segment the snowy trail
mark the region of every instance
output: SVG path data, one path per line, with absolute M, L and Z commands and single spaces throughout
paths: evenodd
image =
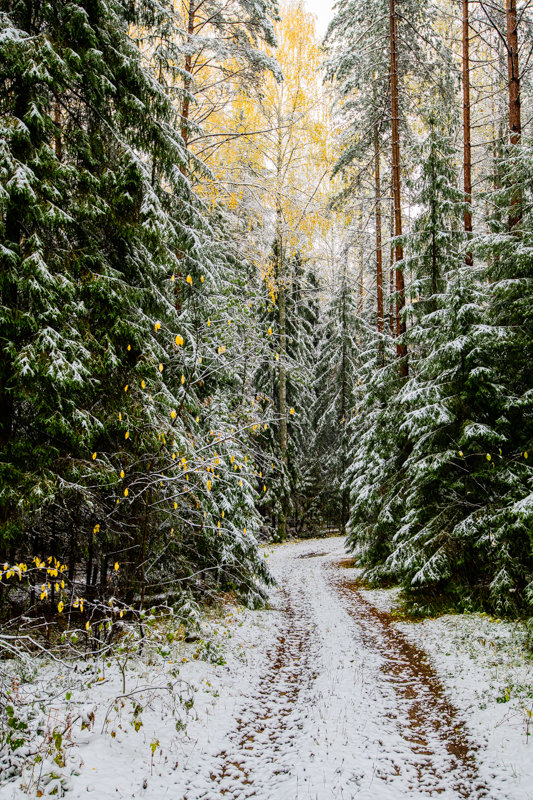
M 80 664 L 67 674 L 63 665 L 47 665 L 40 680 L 52 685 L 55 697 L 47 711 L 49 731 L 69 723 L 66 714 L 95 713 L 90 725 L 74 724 L 66 737 L 65 767 L 58 767 L 53 741 L 48 733 L 44 760 L 29 766 L 22 777 L 0 784 L 0 800 L 17 800 L 28 795 L 20 790 L 39 784 L 44 793 L 75 798 L 97 796 L 103 800 L 422 800 L 533 800 L 533 773 L 528 716 L 533 696 L 531 664 L 512 625 L 477 615 L 451 615 L 419 623 L 394 621 L 386 610 L 394 604 L 393 592 L 360 588 L 340 537 L 265 548 L 265 555 L 279 586 L 272 590 L 269 610 L 251 611 L 229 604 L 203 621 L 205 641 L 176 642 L 171 650 L 131 660 L 126 677 L 131 699 L 123 698 L 122 674 L 115 663 Z
M 344 568 L 342 543 L 337 539 L 285 545 L 274 550 L 270 565 L 280 585 L 274 596 L 278 617 L 277 635 L 267 652 L 261 677 L 238 701 L 221 748 L 196 753 L 194 768 L 176 796 L 185 800 L 202 800 L 254 798 L 261 800 L 390 800 L 438 796 L 447 800 L 507 797 L 503 786 L 487 788 L 477 771 L 475 749 L 455 708 L 451 704 L 423 651 L 410 644 L 398 630 L 390 626 L 388 616 L 365 601 Z

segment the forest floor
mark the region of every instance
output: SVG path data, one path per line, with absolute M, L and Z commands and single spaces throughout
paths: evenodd
M 214 800 L 252 798 L 263 800 L 402 800 L 415 798 L 533 800 L 533 668 L 524 651 L 524 629 L 480 615 L 450 615 L 417 623 L 401 620 L 392 612 L 398 596 L 394 590 L 364 590 L 338 537 L 269 547 L 264 551 L 277 582 L 269 610 L 252 612 L 233 606 L 207 621 L 202 640 L 133 660 L 121 669 L 127 678 L 126 692 L 122 691 L 122 673 L 111 661 L 96 680 L 79 668 L 67 675 L 50 664 L 47 680 L 55 695 L 47 710 L 49 748 L 37 764 L 0 786 L 0 800 L 54 794 L 81 799 L 94 792 L 99 798 L 143 798 L 182 800 Z M 58 749 L 51 719 L 66 713 L 57 700 L 67 690 L 72 724 Z M 32 683 L 20 684 L 20 692 L 39 689 L 36 676 Z

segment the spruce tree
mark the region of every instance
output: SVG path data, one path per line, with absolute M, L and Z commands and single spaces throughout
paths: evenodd
M 339 281 L 322 315 L 319 330 L 319 344 L 315 374 L 315 387 L 316 401 L 313 409 L 314 435 L 313 459 L 315 466 L 317 492 L 316 505 L 321 517 L 326 523 L 330 521 L 345 536 L 349 510 L 349 485 L 347 474 L 350 458 L 349 424 L 355 410 L 358 372 L 357 305 L 347 272 L 344 267 Z

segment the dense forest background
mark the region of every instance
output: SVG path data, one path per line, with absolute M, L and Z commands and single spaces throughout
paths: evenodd
M 20 612 L 67 614 L 90 630 L 93 620 L 159 601 L 187 608 L 214 592 L 232 592 L 250 604 L 261 603 L 270 579 L 257 542 L 339 531 L 371 580 L 400 582 L 416 608 L 450 607 L 530 615 L 533 602 L 533 485 L 530 455 L 533 426 L 533 151 L 531 143 L 533 10 L 527 0 L 339 0 L 324 43 L 318 42 L 313 18 L 297 0 L 136 0 L 4 0 L 0 5 L 0 570 L 0 614 L 7 619 Z

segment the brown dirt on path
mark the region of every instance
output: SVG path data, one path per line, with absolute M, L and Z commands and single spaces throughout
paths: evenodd
M 384 757 L 393 756 L 393 774 L 376 770 L 374 776 L 389 783 L 407 768 L 414 797 L 435 796 L 452 791 L 456 797 L 466 800 L 482 800 L 490 794 L 478 775 L 474 748 L 458 711 L 447 698 L 443 687 L 424 650 L 411 643 L 396 626 L 391 615 L 378 609 L 364 597 L 357 582 L 350 579 L 341 568 L 354 566 L 350 558 L 332 563 L 325 559 L 317 571 L 353 621 L 354 645 L 379 655 L 387 701 L 382 714 L 394 725 L 408 746 L 407 753 L 394 755 L 383 751 Z M 282 791 L 284 775 L 290 778 L 291 756 L 296 761 L 308 699 L 312 696 L 320 650 L 320 637 L 313 635 L 315 620 L 312 605 L 302 583 L 292 583 L 290 569 L 281 584 L 280 599 L 281 620 L 279 634 L 267 654 L 267 665 L 253 697 L 243 698 L 233 729 L 227 737 L 227 746 L 219 752 L 210 773 L 212 791 L 202 796 L 214 800 L 266 799 L 265 788 L 256 782 L 267 770 Z M 316 551 L 295 557 L 317 558 L 329 554 Z M 288 800 L 276 791 L 276 795 L 267 800 Z M 376 800 L 380 791 L 376 785 Z
M 470 800 L 487 797 L 488 791 L 479 778 L 474 754 L 476 750 L 456 709 L 446 697 L 444 689 L 424 650 L 411 643 L 394 625 L 393 617 L 387 612 L 380 610 L 363 597 L 359 580 L 350 580 L 337 572 L 330 575 L 330 581 L 342 598 L 344 606 L 361 631 L 364 642 L 369 649 L 377 650 L 384 660 L 382 670 L 393 687 L 403 705 L 407 706 L 407 728 L 402 730 L 402 737 L 410 743 L 415 758 L 420 757 L 415 763 L 420 783 L 427 781 L 428 774 L 439 783 L 442 777 L 432 762 L 432 750 L 435 739 L 443 743 L 448 755 L 450 769 L 457 775 L 454 789 L 459 796 Z M 335 567 L 354 567 L 351 558 L 336 562 Z M 446 790 L 437 787 L 428 793 L 439 794 Z
M 246 758 L 263 755 L 266 746 L 270 749 L 269 761 L 274 765 L 280 752 L 297 745 L 298 727 L 293 730 L 289 722 L 291 713 L 301 694 L 311 686 L 315 676 L 312 666 L 313 653 L 309 646 L 309 630 L 312 624 L 311 612 L 304 600 L 296 607 L 289 593 L 283 588 L 282 593 L 284 605 L 283 609 L 284 621 L 283 629 L 267 656 L 269 667 L 261 679 L 256 706 L 251 715 L 236 718 L 236 728 L 230 735 L 227 750 L 222 751 L 217 757 L 221 765 L 219 770 L 209 775 L 221 797 L 236 798 L 252 798 L 256 796 L 253 789 L 254 777 L 237 754 L 242 753 Z M 233 779 L 231 788 L 219 786 L 229 777 Z M 284 769 L 277 771 L 274 766 L 274 774 L 280 774 Z

